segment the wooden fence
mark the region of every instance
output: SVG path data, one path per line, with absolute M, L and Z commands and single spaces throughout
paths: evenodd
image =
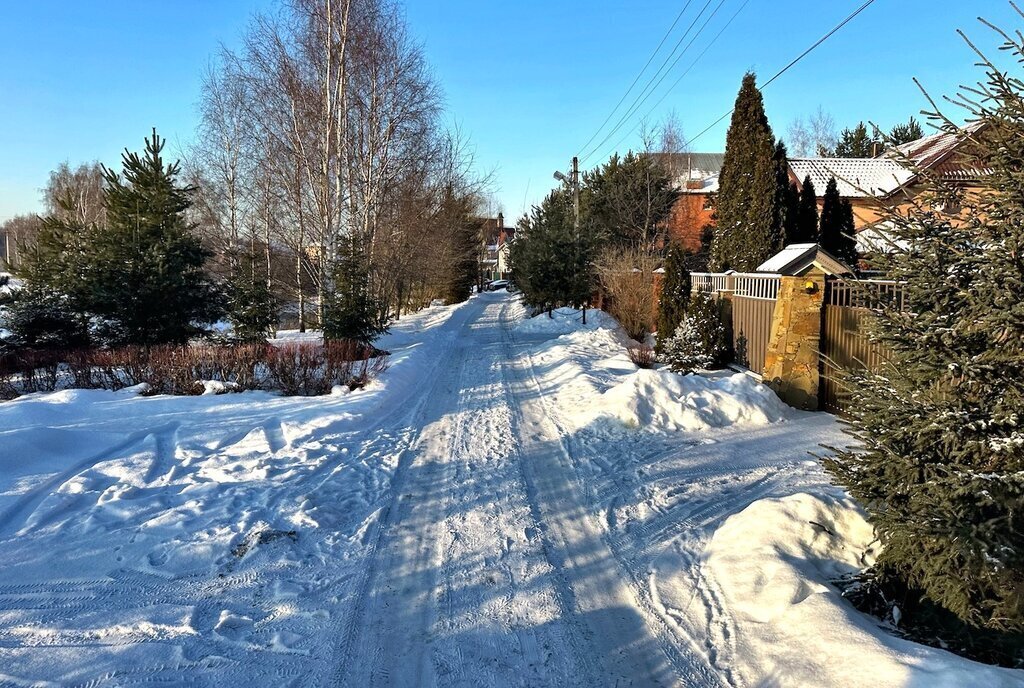
M 717 294 L 730 302 L 732 333 L 732 341 L 735 353 L 735 363 L 758 374 L 762 374 L 770 335 L 774 310 L 780 283 L 780 275 L 765 273 L 691 273 L 691 279 L 694 290 Z

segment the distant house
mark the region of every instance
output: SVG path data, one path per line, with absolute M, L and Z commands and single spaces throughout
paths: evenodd
M 925 177 L 938 178 L 969 190 L 977 185 L 977 180 L 988 172 L 974 167 L 965 161 L 963 153 L 969 144 L 969 136 L 980 128 L 973 124 L 960 134 L 937 133 L 902 145 L 875 158 L 794 158 L 789 160 L 790 179 L 801 189 L 806 177 L 810 177 L 820 200 L 830 178 L 835 177 L 840 196 L 850 201 L 854 211 L 855 226 L 861 250 L 878 247 L 879 242 L 883 242 L 885 209 L 906 204 L 925 189 Z
M 969 137 L 980 128 L 972 124 L 959 134 L 938 133 L 902 145 L 875 158 L 790 158 L 789 163 L 789 178 L 801 188 L 806 177 L 810 176 L 821 206 L 824 192 L 830 178 L 835 177 L 840 196 L 850 201 L 853 207 L 859 247 L 863 250 L 886 244 L 884 220 L 885 208 L 905 204 L 924 189 L 924 175 L 936 177 L 968 189 L 976 186 L 978 178 L 988 172 L 965 163 L 963 153 L 969 144 Z M 675 178 L 682 196 L 673 209 L 668 226 L 669 235 L 691 251 L 700 251 L 703 232 L 713 225 L 714 195 L 717 191 L 724 153 L 679 153 L 663 158 Z
M 712 215 L 711 197 L 718 189 L 718 180 L 725 153 L 680 153 L 662 158 L 676 180 L 677 186 L 682 195 L 673 208 L 668 224 L 669 237 L 695 253 L 700 251 L 703 232 L 713 224 Z
M 498 213 L 497 218 L 487 218 L 481 219 L 481 249 L 479 261 L 480 283 L 498 279 L 508 279 L 510 275 L 509 255 L 510 245 L 515 236 L 515 228 L 504 226 L 504 218 L 502 213 Z

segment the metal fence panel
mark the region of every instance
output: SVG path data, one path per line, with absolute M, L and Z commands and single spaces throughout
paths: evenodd
M 886 303 L 897 305 L 901 309 L 906 307 L 904 291 L 900 283 L 882 280 L 830 280 L 826 285 L 821 346 L 821 400 L 825 410 L 841 413 L 848 409 L 849 394 L 843 380 L 845 371 L 858 370 L 879 371 L 887 358 L 885 348 L 869 338 L 868 329 L 872 309 Z

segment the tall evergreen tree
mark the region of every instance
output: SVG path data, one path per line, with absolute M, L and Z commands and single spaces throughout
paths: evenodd
M 801 236 L 800 219 L 800 202 L 801 196 L 800 191 L 795 182 L 791 182 L 787 190 L 785 199 L 786 205 L 786 211 L 784 227 L 784 245 L 788 245 L 799 241 Z
M 771 129 L 764 111 L 763 100 L 753 73 L 747 73 L 744 77 L 736 102 L 726 140 L 725 154 L 715 201 L 715 230 L 711 261 L 713 269 L 752 270 L 777 251 L 783 239 L 780 221 L 776 149 Z
M 203 269 L 210 254 L 200 243 L 186 217 L 193 188 L 178 186 L 179 164 L 166 164 L 161 156 L 164 142 L 154 131 L 142 155 L 125 151 L 123 157 L 123 177 L 104 167 L 103 209 L 104 225 L 82 224 L 69 205 L 61 215 L 46 218 L 33 246 L 25 250 L 22 273 L 37 294 L 59 295 L 67 308 L 92 320 L 93 344 L 143 344 L 182 343 L 207 331 L 206 327 L 223 315 L 223 297 Z
M 323 331 L 326 340 L 351 340 L 368 345 L 388 330 L 388 324 L 381 314 L 383 309 L 371 290 L 370 264 L 363 239 L 354 232 L 340 240 L 337 257 L 332 270 L 333 288 L 328 291 L 325 301 Z
M 816 243 L 819 239 L 817 193 L 812 180 L 808 174 L 803 181 L 799 197 L 798 219 L 796 225 L 796 233 L 788 243 Z
M 773 222 L 774 231 L 776 235 L 774 239 L 777 250 L 782 248 L 786 242 L 790 220 L 789 214 L 792 206 L 791 185 L 789 178 L 789 166 L 786 144 L 781 139 L 776 142 L 774 155 L 775 171 L 775 188 L 776 196 L 775 203 L 776 217 Z
M 582 222 L 578 233 L 574 226 L 573 212 L 568 192 L 564 189 L 555 189 L 519 223 L 516 238 L 510 250 L 510 259 L 517 286 L 522 290 L 525 302 L 534 307 L 547 310 L 563 306 L 581 307 L 589 300 L 595 283 L 593 260 L 598 247 L 597 230 L 589 221 Z
M 581 212 L 593 233 L 607 245 L 652 248 L 663 240 L 664 225 L 680 195 L 668 170 L 656 156 L 644 153 L 636 154 L 631 151 L 621 158 L 616 153 L 605 163 L 592 171 L 584 173 L 581 197 Z
M 889 137 L 891 145 L 899 145 L 920 139 L 924 136 L 924 132 L 919 122 L 912 116 L 911 116 L 908 122 L 895 125 L 890 132 Z
M 102 337 L 110 343 L 154 344 L 182 343 L 207 331 L 205 327 L 223 315 L 223 298 L 204 270 L 204 264 L 211 254 L 193 233 L 187 215 L 194 188 L 178 186 L 179 163 L 166 164 L 161 156 L 165 143 L 154 130 L 142 155 L 126 150 L 122 157 L 122 176 L 104 167 L 106 225 L 91 237 L 85 279 L 89 309 L 103 319 Z
M 1024 123 L 1024 85 L 1016 75 L 996 66 L 979 51 L 986 78 L 952 100 L 968 110 L 967 119 L 982 126 L 970 135 L 946 118 L 942 131 L 972 141 L 960 149 L 968 168 L 991 170 L 977 180 L 978 190 L 966 192 L 941 179 L 930 179 L 931 188 L 903 210 L 885 215 L 894 250 L 868 258 L 892 279 L 904 284 L 906 307 L 881 299 L 873 321 L 874 337 L 886 351 L 884 364 L 875 372 L 850 374 L 852 430 L 860 445 L 856 451 L 841 451 L 826 467 L 866 506 L 883 545 L 874 570 L 887 599 L 900 606 L 904 627 L 923 628 L 958 650 L 968 645 L 991 658 L 1018 667 L 1024 658 L 1024 437 L 1021 427 L 1024 392 Z M 1024 42 L 1017 31 L 1006 31 L 1002 48 L 1018 62 L 1024 58 Z M 938 210 L 950 198 L 960 197 L 962 210 L 954 217 Z
M 853 129 L 845 128 L 841 133 L 833 153 L 834 157 L 851 158 L 869 158 L 874 156 L 878 143 L 877 137 L 869 133 L 867 126 L 863 122 L 859 122 Z
M 827 184 L 823 199 L 820 222 L 819 242 L 822 248 L 851 267 L 856 267 L 857 259 L 856 243 L 854 237 L 855 228 L 851 203 L 840 196 L 836 180 L 833 176 Z
M 660 354 L 665 343 L 675 332 L 684 316 L 691 297 L 691 281 L 690 274 L 686 267 L 686 251 L 674 241 L 669 247 L 665 262 L 658 308 L 657 336 L 656 349 Z

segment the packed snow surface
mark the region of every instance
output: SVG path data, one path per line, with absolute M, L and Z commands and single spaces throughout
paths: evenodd
M 832 573 L 851 569 L 870 535 L 858 512 L 835 498 L 810 450 L 845 440 L 832 416 L 789 411 L 750 379 L 730 375 L 681 377 L 662 371 L 637 371 L 625 355 L 626 338 L 606 315 L 590 310 L 586 329 L 574 310 L 529 320 L 513 295 L 480 294 L 461 306 L 436 306 L 399 321 L 378 345 L 392 352 L 390 370 L 365 389 L 314 398 L 287 398 L 261 392 L 232 393 L 211 385 L 200 397 L 141 397 L 138 391 L 68 391 L 23 397 L 0 407 L 0 685 L 383 686 L 592 686 L 855 685 L 866 675 L 911 682 L 931 671 L 960 678 L 962 685 L 1020 684 L 1022 672 L 1000 672 L 895 639 L 840 601 L 827 582 Z M 805 521 L 825 519 L 839 540 L 823 539 Z M 284 332 L 280 341 L 317 340 L 318 333 Z M 841 658 L 828 667 L 821 653 L 842 648 Z

